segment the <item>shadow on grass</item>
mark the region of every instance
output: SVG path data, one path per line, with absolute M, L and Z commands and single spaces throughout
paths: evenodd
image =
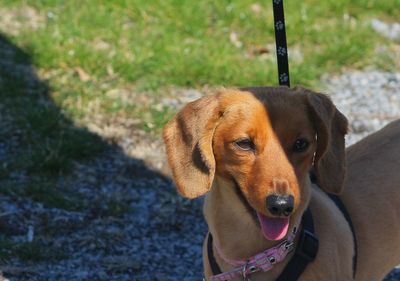
M 111 144 L 84 128 L 78 128 L 51 99 L 51 87 L 37 76 L 30 55 L 16 46 L 8 39 L 0 33 L 0 229 L 0 280 L 2 271 L 5 275 L 29 280 L 41 274 L 42 268 L 35 265 L 66 259 L 76 259 L 77 267 L 85 261 L 85 257 L 75 257 L 87 253 L 93 257 L 98 253 L 114 256 L 121 252 L 132 237 L 124 232 L 135 227 L 136 213 L 141 206 L 141 191 L 134 190 L 150 184 L 163 187 L 170 186 L 170 181 L 157 172 L 149 168 L 140 160 L 127 157 L 119 147 Z M 115 276 L 114 265 L 118 267 L 118 272 L 129 273 L 140 270 L 140 260 L 123 266 L 123 259 L 134 259 L 134 254 L 127 250 L 116 261 L 106 259 L 98 262 L 104 269 L 103 276 Z M 113 230 L 118 232 L 111 235 L 108 226 L 115 224 Z M 95 275 L 92 280 L 99 279 Z
M 3 163 L 0 174 L 3 179 L 15 176 L 56 176 L 69 171 L 73 161 L 87 159 L 100 152 L 106 147 L 106 143 L 97 136 L 84 129 L 75 128 L 71 121 L 66 118 L 58 107 L 54 104 L 49 96 L 49 86 L 37 77 L 28 54 L 12 45 L 6 38 L 0 35 L 0 93 L 2 112 L 1 144 Z
M 46 82 L 39 79 L 32 64 L 29 54 L 12 44 L 7 38 L 0 34 L 0 162 L 0 181 L 5 182 L 23 182 L 28 185 L 28 194 L 42 193 L 47 187 L 36 187 L 28 184 L 38 180 L 47 184 L 71 172 L 75 162 L 90 160 L 98 156 L 108 150 L 112 150 L 115 155 L 125 155 L 119 147 L 108 143 L 97 135 L 90 132 L 86 129 L 76 127 L 72 121 L 65 116 L 60 108 L 54 104 L 49 94 L 51 90 Z M 137 160 L 137 171 L 132 171 L 135 177 L 163 177 L 162 175 L 146 167 L 141 161 Z

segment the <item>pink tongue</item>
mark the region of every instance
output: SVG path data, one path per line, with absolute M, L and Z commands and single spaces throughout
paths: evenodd
M 289 223 L 289 219 L 287 218 L 269 218 L 257 212 L 257 215 L 261 226 L 262 232 L 265 238 L 269 240 L 279 240 L 283 239 L 286 235 L 288 229 Z

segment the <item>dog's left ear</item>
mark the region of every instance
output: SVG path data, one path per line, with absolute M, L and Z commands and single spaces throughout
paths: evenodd
M 314 171 L 319 185 L 328 193 L 339 194 L 342 190 L 346 172 L 345 153 L 345 135 L 347 132 L 348 123 L 346 118 L 334 105 L 328 96 L 319 93 L 315 93 L 305 89 L 299 88 L 304 95 L 309 109 L 311 118 L 317 132 L 317 148 L 314 161 Z
M 183 196 L 189 198 L 195 198 L 201 196 L 210 190 L 214 176 L 216 167 L 212 146 L 212 140 L 215 128 L 221 115 L 218 109 L 218 95 L 209 95 L 188 104 L 179 112 L 175 116 L 172 120 L 165 125 L 163 132 L 163 136 L 166 147 L 168 159 L 178 191 Z

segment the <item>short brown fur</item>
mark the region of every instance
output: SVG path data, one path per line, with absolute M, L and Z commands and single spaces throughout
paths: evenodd
M 335 107 L 327 96 L 301 88 L 290 89 L 283 87 L 272 88 L 222 89 L 187 105 L 165 126 L 164 135 L 168 158 L 178 190 L 184 197 L 195 198 L 207 193 L 204 205 L 204 213 L 210 232 L 226 256 L 232 259 L 246 258 L 276 244 L 265 239 L 249 208 L 267 216 L 271 215 L 265 207 L 265 196 L 278 192 L 292 195 L 295 200 L 295 209 L 290 218 L 290 229 L 298 223 L 305 209 L 309 206 L 313 213 L 317 235 L 321 241 L 317 259 L 309 265 L 299 280 L 352 280 L 353 239 L 349 225 L 335 205 L 328 197 L 326 192 L 339 193 L 343 190 L 341 197 L 346 205 L 353 220 L 359 247 L 359 253 L 356 280 L 381 280 L 388 271 L 400 261 L 400 207 L 400 174 L 397 170 L 400 165 L 400 121 L 396 122 L 349 148 L 345 157 L 344 138 L 347 128 L 347 120 Z M 251 280 L 275 280 L 289 260 L 288 258 L 269 272 L 251 274 Z M 310 146 L 302 153 L 293 153 L 293 143 L 300 138 L 308 139 Z M 249 138 L 254 142 L 255 149 L 247 152 L 237 147 L 237 140 Z M 319 185 L 324 191 L 309 182 L 309 172 L 313 165 Z M 203 246 L 203 256 L 205 276 L 211 275 L 207 254 Z M 232 268 L 216 255 L 217 262 L 224 271 Z M 348 164 L 346 181 L 346 164 L 346 159 Z

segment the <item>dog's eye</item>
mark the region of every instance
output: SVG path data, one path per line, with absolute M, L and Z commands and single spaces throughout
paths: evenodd
M 301 138 L 296 140 L 293 146 L 293 151 L 298 153 L 306 151 L 310 143 L 305 139 Z
M 255 150 L 255 146 L 253 142 L 249 139 L 243 139 L 235 141 L 235 144 L 241 149 L 246 151 Z

